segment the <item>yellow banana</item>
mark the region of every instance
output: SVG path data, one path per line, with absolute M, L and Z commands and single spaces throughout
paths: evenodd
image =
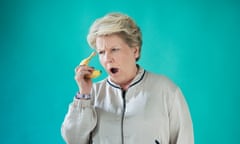
M 92 75 L 88 75 L 85 77 L 90 78 L 95 78 L 99 76 L 100 76 L 101 72 L 101 70 L 95 70 L 90 74 Z
M 80 65 L 88 65 L 90 61 L 96 54 L 96 52 L 92 52 L 91 55 L 84 59 L 80 62 Z M 87 75 L 86 78 L 96 78 L 96 77 L 100 76 L 101 72 L 100 70 L 95 70 L 90 74 L 92 75 Z

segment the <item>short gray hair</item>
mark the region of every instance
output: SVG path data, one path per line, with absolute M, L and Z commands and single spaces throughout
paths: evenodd
M 131 18 L 127 15 L 120 13 L 109 13 L 103 17 L 96 19 L 94 23 L 91 25 L 87 38 L 87 40 L 90 46 L 95 49 L 96 47 L 96 38 L 100 36 L 105 36 L 109 35 L 116 34 L 122 38 L 128 45 L 130 47 L 136 47 L 136 45 L 139 49 L 139 55 L 140 55 L 142 44 L 142 36 L 140 28 L 138 27 L 132 18 Z M 138 57 L 137 60 L 139 59 Z

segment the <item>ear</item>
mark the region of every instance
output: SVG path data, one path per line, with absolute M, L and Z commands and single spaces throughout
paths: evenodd
M 136 60 L 139 56 L 139 47 L 138 48 L 137 46 L 132 48 L 133 50 L 133 52 Z

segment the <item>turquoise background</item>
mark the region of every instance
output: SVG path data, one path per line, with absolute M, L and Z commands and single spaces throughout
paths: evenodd
M 197 0 L 193 1 L 187 0 L 149 0 L 145 1 L 141 0 L 36 0 L 1 0 L 0 5 L 1 22 L 0 27 L 0 60 L 1 64 L 0 77 L 0 115 L 0 130 L 1 144 L 64 144 L 60 131 L 60 127 L 68 107 L 77 89 L 74 79 L 74 69 L 81 59 L 89 55 L 91 51 L 86 41 L 86 36 L 90 25 L 95 19 L 112 11 L 119 11 L 128 14 L 134 18 L 141 28 L 143 33 L 143 47 L 142 54 L 139 64 L 148 70 L 157 73 L 166 75 L 182 88 L 189 105 L 194 125 L 195 144 L 239 143 L 240 125 L 239 78 L 240 28 L 240 2 L 236 0 Z M 101 69 L 97 57 L 90 64 L 95 67 Z M 105 73 L 95 81 L 105 78 Z

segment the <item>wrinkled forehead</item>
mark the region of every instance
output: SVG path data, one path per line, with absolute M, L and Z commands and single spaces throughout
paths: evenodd
M 121 47 L 121 46 L 126 44 L 121 37 L 115 34 L 110 35 L 98 36 L 96 39 L 96 48 L 97 50 L 102 49 L 117 47 Z

